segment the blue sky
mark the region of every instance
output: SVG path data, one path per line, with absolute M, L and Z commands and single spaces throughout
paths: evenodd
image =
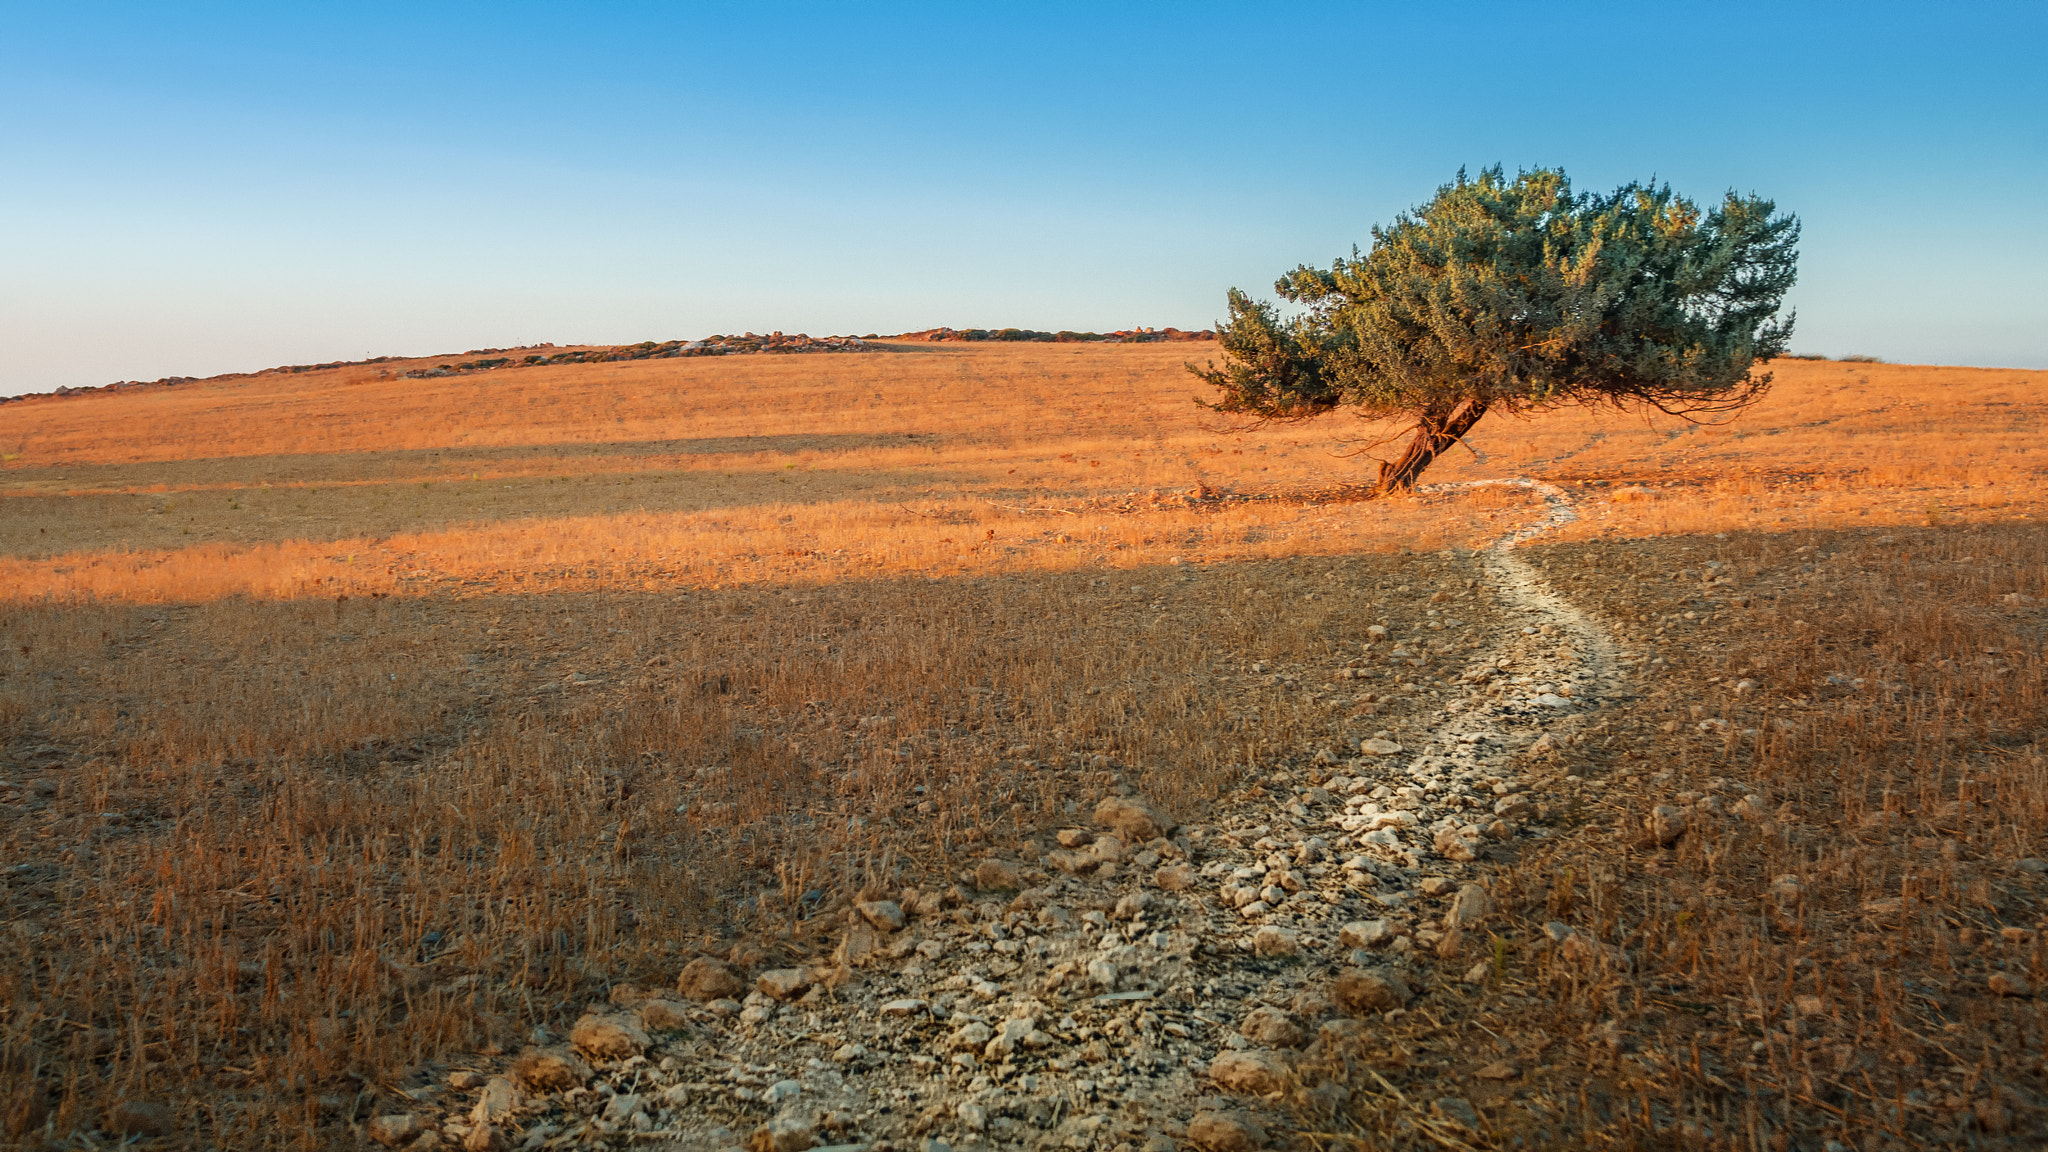
M 619 342 L 733 331 L 890 332 L 936 325 L 1099 329 L 1212 323 L 1232 284 L 1268 295 L 1274 276 L 1300 262 L 1325 263 L 1465 167 L 1562 165 L 1584 189 L 1655 176 L 1702 200 L 1731 189 L 1768 195 L 1805 222 L 1796 349 L 1920 362 L 2048 367 L 2048 4 L 924 5 L 0 5 L 0 343 L 0 393 L 389 353 L 423 354 L 535 342 Z

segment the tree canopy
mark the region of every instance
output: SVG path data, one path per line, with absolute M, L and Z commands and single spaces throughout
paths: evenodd
M 1190 369 L 1221 391 L 1209 408 L 1262 421 L 1308 420 L 1347 406 L 1368 420 L 1412 417 L 1415 436 L 1402 458 L 1381 467 L 1380 492 L 1410 487 L 1424 467 L 1490 411 L 1524 414 L 1570 404 L 1642 408 L 1693 418 L 1738 410 L 1760 399 L 1771 379 L 1753 365 L 1786 352 L 1794 318 L 1779 309 L 1795 278 L 1799 224 L 1768 200 L 1729 193 L 1709 212 L 1663 185 L 1628 183 L 1607 194 L 1574 192 L 1562 169 L 1525 170 L 1510 180 L 1498 165 L 1469 180 L 1463 170 L 1428 203 L 1373 229 L 1370 249 L 1322 268 L 1299 266 L 1275 283 L 1278 295 L 1301 308 L 1290 317 L 1234 288 L 1228 294 L 1230 320 L 1217 326 L 1224 364 Z

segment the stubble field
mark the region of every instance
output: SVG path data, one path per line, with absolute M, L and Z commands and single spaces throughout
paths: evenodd
M 1482 487 L 1365 503 L 1341 424 L 1231 434 L 1189 402 L 1204 345 L 899 345 L 875 353 L 628 362 L 405 381 L 349 368 L 0 407 L 0 787 L 9 945 L 1 970 L 9 1138 L 28 1144 L 128 1126 L 177 1146 L 322 1146 L 359 1140 L 360 1120 L 423 1099 L 451 1066 L 489 1073 L 623 984 L 668 986 L 692 957 L 718 954 L 754 969 L 828 961 L 854 898 L 947 886 L 980 858 L 1040 859 L 1101 794 L 1140 791 L 1193 827 L 1328 779 L 1348 740 L 1420 737 L 1505 609 L 1460 565 L 1541 508 L 1522 490 Z M 1779 1148 L 2024 1141 L 2043 1130 L 2042 1026 L 2032 997 L 1988 990 L 1994 973 L 2042 984 L 2040 826 L 2048 798 L 2042 755 L 2043 374 L 1788 360 L 1767 403 L 1725 429 L 1571 413 L 1486 424 L 1429 481 L 1529 476 L 1561 486 L 1582 517 L 1523 548 L 1555 590 L 1642 657 L 1598 738 L 1520 753 L 1545 792 L 1545 834 L 1488 849 L 1492 983 L 1461 985 L 1472 954 L 1413 960 L 1426 1002 L 1373 1026 L 1296 1098 L 1251 1101 L 1281 1141 Z M 1556 920 L 1620 947 L 1622 960 L 1577 967 L 1539 943 Z M 1470 1099 L 1485 1123 L 1460 1135 L 1427 1121 L 1427 1100 Z M 1699 812 L 1686 836 L 1644 839 L 1655 806 Z M 1365 631 L 1376 624 L 1417 641 L 1399 665 Z

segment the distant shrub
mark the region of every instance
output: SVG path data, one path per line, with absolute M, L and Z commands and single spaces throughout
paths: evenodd
M 1862 363 L 1887 363 L 1882 358 L 1874 356 L 1857 354 L 1850 354 L 1836 358 L 1839 362 Z

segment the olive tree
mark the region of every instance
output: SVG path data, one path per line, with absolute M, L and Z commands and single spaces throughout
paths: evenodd
M 1656 411 L 1696 419 L 1735 412 L 1759 400 L 1772 378 L 1752 368 L 1786 351 L 1794 319 L 1779 308 L 1795 277 L 1798 222 L 1764 199 L 1730 193 L 1708 212 L 1663 185 L 1629 183 L 1608 194 L 1575 194 L 1561 169 L 1537 169 L 1507 179 L 1498 165 L 1469 180 L 1463 170 L 1429 202 L 1372 231 L 1371 249 L 1323 268 L 1300 266 L 1276 282 L 1278 295 L 1298 307 L 1289 317 L 1233 288 L 1228 297 L 1230 320 L 1217 326 L 1224 363 L 1189 368 L 1222 393 L 1205 407 L 1261 422 L 1309 420 L 1346 407 L 1368 420 L 1400 419 L 1394 438 L 1413 432 L 1404 453 L 1380 466 L 1376 494 L 1411 488 L 1422 471 L 1491 411 L 1522 415 L 1573 404 Z

